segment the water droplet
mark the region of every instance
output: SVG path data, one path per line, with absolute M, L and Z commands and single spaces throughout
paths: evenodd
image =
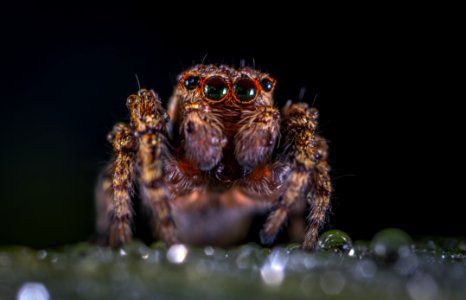
M 155 263 L 159 263 L 162 255 L 161 256 L 161 251 L 157 250 L 153 251 L 151 251 L 148 253 L 149 255 L 147 259 L 148 262 Z
M 375 263 L 373 261 L 369 260 L 361 260 L 361 261 L 357 263 L 354 270 L 356 275 L 360 278 L 367 279 L 373 278 L 377 271 L 377 267 Z
M 210 256 L 212 256 L 213 255 L 215 251 L 213 247 L 209 246 L 208 246 L 204 248 L 204 251 L 205 255 Z
M 286 251 L 286 254 L 288 254 L 287 269 L 290 270 L 298 272 L 302 272 L 306 270 L 310 269 L 314 267 L 316 263 L 316 259 L 314 255 L 300 250 L 292 253 L 291 254 Z
M 302 249 L 302 245 L 299 243 L 293 243 L 289 244 L 286 248 L 286 252 L 289 254 L 293 252 L 298 251 Z
M 352 244 L 351 239 L 348 234 L 342 231 L 338 230 L 330 230 L 323 233 L 319 238 L 318 247 L 325 251 L 331 251 L 337 253 L 348 254 L 352 248 Z
M 403 231 L 399 229 L 393 228 L 389 228 L 381 231 L 375 235 L 371 243 L 371 247 L 374 254 L 378 261 L 384 264 L 392 264 L 400 258 L 404 257 L 405 258 L 411 255 L 412 251 L 411 248 L 412 240 L 410 236 Z
M 285 277 L 285 269 L 288 258 L 288 256 L 285 256 L 280 249 L 276 249 L 269 255 L 265 263 L 262 267 L 260 271 L 262 280 L 266 285 L 273 286 L 279 286 L 283 281 Z
M 25 282 L 20 288 L 17 294 L 17 300 L 47 300 L 51 298 L 47 289 L 42 283 L 32 282 Z
M 143 259 L 143 260 L 147 260 L 148 259 L 150 255 L 149 251 L 150 251 L 146 245 L 139 245 L 137 248 L 137 255 Z
M 371 252 L 369 244 L 369 242 L 359 240 L 354 243 L 353 244 L 352 250 L 354 250 L 354 256 L 358 258 L 363 258 L 368 256 Z
M 283 268 L 278 267 L 277 265 L 265 264 L 261 269 L 261 277 L 265 284 L 272 286 L 279 286 L 282 282 L 284 279 L 284 272 Z
M 407 283 L 406 288 L 409 294 L 413 300 L 429 300 L 435 298 L 437 294 L 438 288 L 436 281 L 428 274 L 424 274 L 418 273 L 410 279 Z
M 95 248 L 95 252 L 92 255 L 93 258 L 98 261 L 103 262 L 109 263 L 110 262 L 114 259 L 115 255 L 115 253 L 111 248 L 107 247 L 97 247 L 99 248 Z
M 171 263 L 180 264 L 184 262 L 187 256 L 188 252 L 188 250 L 186 246 L 182 244 L 176 244 L 169 247 L 167 254 L 167 258 Z
M 438 247 L 435 242 L 436 241 L 430 240 L 428 240 L 426 244 L 426 247 L 431 250 L 437 250 L 438 248 Z
M 466 241 L 460 241 L 457 247 L 458 249 L 458 250 L 462 251 L 466 251 Z
M 403 275 L 409 275 L 414 273 L 418 267 L 419 265 L 419 260 L 415 254 L 411 254 L 410 256 L 404 257 L 400 255 L 399 259 L 395 262 L 393 268 L 398 272 Z
M 320 281 L 320 285 L 325 294 L 330 295 L 336 295 L 340 294 L 344 287 L 346 283 L 345 279 L 341 273 L 337 271 L 327 271 L 322 277 Z
M 60 258 L 58 254 L 54 254 L 51 258 L 50 261 L 55 264 L 59 262 Z
M 309 256 L 306 256 L 303 261 L 303 263 L 306 269 L 310 269 L 316 266 L 317 264 L 317 259 L 313 257 Z
M 163 251 L 167 250 L 167 246 L 164 242 L 160 241 L 157 241 L 150 245 L 151 250 L 152 249 L 159 250 L 165 250 Z
M 249 248 L 243 248 L 239 253 L 236 259 L 236 264 L 239 269 L 245 269 L 249 268 L 252 264 L 252 250 Z

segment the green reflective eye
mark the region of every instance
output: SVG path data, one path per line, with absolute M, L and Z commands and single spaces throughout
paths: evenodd
M 234 87 L 234 92 L 238 100 L 241 101 L 247 102 L 253 99 L 256 95 L 256 87 L 255 83 L 252 79 L 246 78 L 241 78 L 235 82 Z
M 228 92 L 228 85 L 227 81 L 223 78 L 219 76 L 214 76 L 207 79 L 206 80 L 204 84 L 204 94 L 208 99 L 216 101 L 223 99 L 227 94 Z

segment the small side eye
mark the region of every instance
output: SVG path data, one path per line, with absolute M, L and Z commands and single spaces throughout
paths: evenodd
M 273 81 L 269 78 L 263 78 L 260 83 L 264 91 L 269 92 L 273 89 L 274 85 Z
M 190 90 L 194 89 L 199 86 L 199 81 L 200 81 L 198 76 L 189 76 L 184 80 L 184 84 L 187 89 Z
M 219 76 L 214 76 L 205 80 L 203 91 L 204 89 L 204 94 L 209 100 L 216 101 L 221 101 L 227 95 L 228 91 L 228 85 L 227 81 L 223 78 Z
M 240 78 L 235 82 L 234 87 L 234 92 L 236 97 L 239 101 L 244 103 L 249 102 L 253 99 L 255 98 L 257 91 L 256 85 L 254 81 L 252 79 L 248 78 Z

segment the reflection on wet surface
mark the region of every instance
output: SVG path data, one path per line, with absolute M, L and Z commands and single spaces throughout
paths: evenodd
M 352 241 L 348 235 L 338 230 L 329 231 L 322 234 L 317 251 L 313 253 L 302 252 L 297 243 L 269 249 L 253 244 L 248 244 L 232 249 L 225 249 L 214 247 L 192 247 L 181 244 L 166 247 L 160 243 L 148 246 L 136 241 L 130 243 L 120 249 L 105 248 L 85 243 L 65 247 L 61 249 L 34 250 L 18 246 L 0 248 L 0 299 L 92 299 L 179 298 L 203 299 L 236 298 L 254 299 L 263 298 L 354 299 L 402 299 L 421 300 L 444 299 L 463 299 L 466 294 L 466 241 L 461 239 L 426 239 L 413 241 L 409 235 L 399 229 L 387 229 L 380 232 L 370 241 Z

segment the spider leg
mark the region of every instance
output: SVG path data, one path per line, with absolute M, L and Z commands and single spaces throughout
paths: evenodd
M 96 239 L 99 244 L 108 244 L 108 240 L 109 229 L 111 222 L 113 194 L 112 187 L 112 165 L 114 164 L 109 164 L 99 175 L 95 190 L 96 208 L 96 231 L 97 235 Z
M 111 143 L 115 152 L 115 157 L 113 161 L 104 171 L 101 176 L 97 190 L 97 212 L 98 216 L 97 225 L 97 230 L 100 238 L 112 246 L 118 246 L 130 240 L 132 235 L 131 224 L 133 213 L 131 205 L 131 199 L 134 193 L 135 163 L 135 152 L 137 148 L 137 140 L 133 135 L 130 127 L 123 123 L 117 123 L 108 137 L 109 142 Z
M 291 169 L 286 189 L 278 203 L 277 208 L 271 212 L 261 232 L 261 241 L 265 244 L 272 243 L 283 224 L 286 220 L 293 205 L 298 202 L 304 202 L 307 192 L 311 192 L 310 202 L 311 208 L 309 219 L 310 224 L 306 232 L 303 247 L 307 251 L 315 247 L 318 232 L 325 219 L 325 214 L 328 209 L 331 189 L 328 171 L 326 145 L 324 140 L 315 134 L 318 115 L 317 110 L 311 109 L 304 103 L 288 104 L 283 111 L 284 118 L 282 128 L 284 140 L 280 159 L 290 163 Z
M 174 223 L 172 219 L 169 203 L 169 192 L 164 180 L 163 165 L 162 160 L 164 144 L 164 137 L 160 134 L 146 134 L 141 137 L 139 152 L 139 157 L 141 165 L 140 174 L 141 195 L 144 202 L 152 211 L 154 224 L 154 233 L 158 232 L 162 240 L 169 244 L 173 244 L 177 242 Z
M 128 98 L 127 105 L 130 111 L 131 119 L 135 134 L 138 138 L 139 146 L 137 156 L 138 154 L 139 179 L 141 196 L 146 206 L 151 210 L 154 223 L 153 233 L 156 235 L 157 231 L 161 239 L 167 243 L 172 244 L 177 242 L 175 229 L 175 225 L 172 219 L 169 203 L 169 192 L 164 179 L 165 178 L 163 168 L 166 160 L 170 159 L 167 147 L 168 142 L 166 138 L 166 125 L 168 117 L 161 105 L 159 98 L 154 91 L 140 90 L 137 95 L 132 95 Z
M 317 151 L 316 160 L 316 164 L 311 176 L 311 188 L 308 197 L 311 207 L 311 211 L 308 217 L 309 226 L 306 232 L 303 244 L 303 249 L 310 250 L 316 247 L 317 240 L 319 231 L 324 223 L 330 201 L 331 189 L 331 182 L 329 174 L 330 168 L 327 161 L 328 153 L 328 147 L 325 139 L 317 135 L 316 138 L 316 147 Z

